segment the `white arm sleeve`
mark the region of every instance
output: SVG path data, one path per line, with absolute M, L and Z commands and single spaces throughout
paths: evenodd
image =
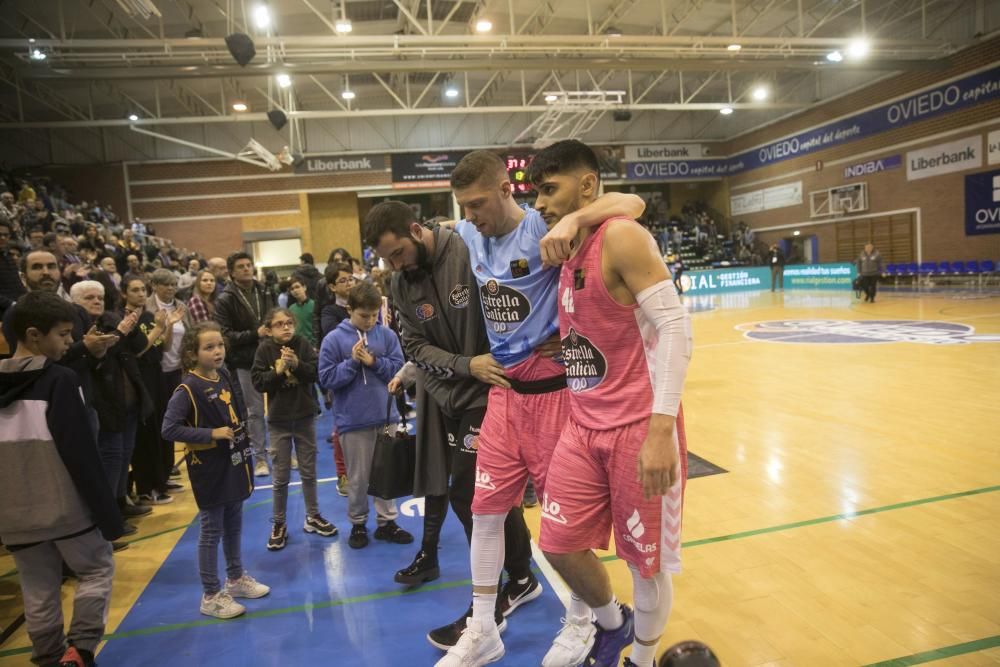
M 396 374 L 395 378 L 399 379 L 404 387 L 409 388 L 415 384 L 416 380 L 416 373 L 417 369 L 415 364 L 411 361 L 407 361 Z
M 692 340 L 690 318 L 687 311 L 681 303 L 672 281 L 665 280 L 646 289 L 635 296 L 644 317 L 655 327 L 657 334 L 655 357 L 652 361 L 653 381 L 653 403 L 652 412 L 676 417 L 679 409 L 681 394 L 692 351 Z

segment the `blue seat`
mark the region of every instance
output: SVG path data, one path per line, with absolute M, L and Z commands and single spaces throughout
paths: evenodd
M 996 271 L 996 267 L 995 263 L 991 260 L 984 260 L 981 264 L 981 268 L 982 272 L 987 273 L 992 273 Z
M 980 265 L 978 261 L 973 260 L 966 262 L 966 268 L 968 272 L 973 273 L 980 273 L 981 269 Z
M 934 273 L 938 271 L 938 265 L 933 262 L 924 262 L 919 265 L 919 273 L 922 275 L 929 275 Z
M 953 272 L 950 262 L 941 262 L 939 265 L 939 273 L 944 274 L 949 274 Z
M 908 275 L 916 275 L 918 272 L 918 265 L 915 263 L 909 263 L 906 267 L 906 271 Z
M 952 272 L 960 274 L 967 272 L 967 268 L 964 262 L 958 261 L 960 262 L 952 262 Z

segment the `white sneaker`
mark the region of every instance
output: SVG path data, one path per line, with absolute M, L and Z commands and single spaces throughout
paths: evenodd
M 233 597 L 249 599 L 256 599 L 266 596 L 270 591 L 269 587 L 258 582 L 248 574 L 244 573 L 238 580 L 227 580 L 225 589 L 228 594 Z
M 201 614 L 222 619 L 230 619 L 242 615 L 246 610 L 244 606 L 237 602 L 225 591 L 221 591 L 212 596 L 203 596 L 200 607 Z
M 267 463 L 264 460 L 258 459 L 255 464 L 254 471 L 255 476 L 260 477 L 268 476 L 270 473 Z
M 491 624 L 488 629 L 484 629 L 482 621 L 475 618 L 469 618 L 465 629 L 456 645 L 449 649 L 446 655 L 436 663 L 435 667 L 479 667 L 496 661 L 502 658 L 506 652 L 496 625 Z
M 574 667 L 582 664 L 591 651 L 594 643 L 596 628 L 589 617 L 576 617 L 571 619 L 561 618 L 562 628 L 556 636 L 551 647 L 542 660 L 542 667 Z
M 297 456 L 293 451 L 290 458 L 290 466 L 291 470 L 298 470 L 299 466 Z

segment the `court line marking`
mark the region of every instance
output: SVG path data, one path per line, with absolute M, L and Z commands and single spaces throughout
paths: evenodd
M 161 625 L 124 632 L 117 632 L 105 635 L 103 639 L 108 640 L 155 634 L 170 631 L 236 622 L 242 619 L 261 618 L 316 609 L 322 609 L 349 604 L 387 599 L 424 592 L 432 592 L 472 584 L 471 579 L 462 580 L 349 598 L 338 599 L 291 607 L 251 612 L 232 620 L 210 619 L 166 625 Z M 682 549 L 725 541 L 740 539 L 768 533 L 842 520 L 848 520 L 861 516 L 999 491 L 1000 485 L 996 485 L 972 490 L 903 502 L 859 511 L 732 534 L 682 543 Z M 30 653 L 31 646 L 0 651 L 0 658 Z M 549 573 L 556 574 L 546 562 L 548 572 L 536 561 L 541 572 L 549 579 Z M 605 562 L 619 559 L 614 554 L 599 559 Z M 558 593 L 557 586 L 550 581 L 554 591 Z M 188 526 L 182 526 L 171 530 L 178 530 Z
M 993 648 L 1000 647 L 1000 635 L 993 636 L 938 648 L 914 654 L 867 665 L 866 667 L 906 667 L 985 650 Z
M 1000 491 L 1000 484 L 971 490 L 886 505 L 848 513 L 838 514 L 741 532 L 720 536 L 700 539 L 682 543 L 682 548 L 688 548 L 745 538 L 804 527 L 845 520 L 852 520 L 858 517 L 949 500 Z M 620 559 L 617 555 L 611 554 L 600 558 L 601 562 L 608 562 Z

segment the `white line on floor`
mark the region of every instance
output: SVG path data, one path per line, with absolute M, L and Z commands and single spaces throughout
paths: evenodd
M 335 476 L 333 477 L 318 479 L 316 483 L 325 483 L 338 480 L 339 479 Z M 273 483 L 268 485 L 254 486 L 254 490 L 260 490 L 273 489 Z M 299 486 L 303 483 L 300 480 L 295 482 L 290 482 L 287 486 Z

